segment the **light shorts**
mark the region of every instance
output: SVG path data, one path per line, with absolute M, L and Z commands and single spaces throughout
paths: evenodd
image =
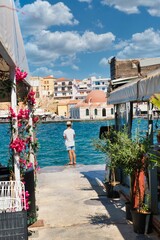
M 66 150 L 68 151 L 71 150 L 75 150 L 75 146 L 66 146 Z

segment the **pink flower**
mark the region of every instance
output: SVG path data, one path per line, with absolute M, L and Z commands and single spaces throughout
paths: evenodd
M 23 202 L 25 206 L 24 207 L 25 210 L 28 210 L 29 208 L 29 203 L 30 205 L 29 199 L 30 193 L 29 195 L 28 191 L 26 191 L 24 192 L 23 190 L 22 195 L 22 202 Z M 24 200 L 25 198 L 25 202 Z
M 34 95 L 35 97 L 35 93 L 32 89 L 28 94 L 27 98 L 29 103 L 32 105 L 35 105 L 36 103 L 35 99 Z
M 30 111 L 28 109 L 22 110 L 24 109 L 20 109 L 18 115 L 18 117 L 19 121 L 21 119 L 29 119 L 29 115 Z
M 39 121 L 39 117 L 38 116 L 34 116 L 36 117 L 33 117 L 33 123 L 37 123 Z
M 22 123 L 20 122 L 18 122 L 18 126 L 19 128 L 22 127 Z
M 26 147 L 25 142 L 24 140 L 17 137 L 15 140 L 14 139 L 10 145 L 10 148 L 15 150 L 15 151 L 19 153 L 23 151 Z
M 28 74 L 22 70 L 22 72 L 19 67 L 17 67 L 15 72 L 16 80 L 17 84 L 18 83 L 22 81 L 24 80 L 22 79 L 25 79 Z
M 27 165 L 27 169 L 34 167 L 33 166 L 33 165 L 30 161 Z
M 26 160 L 20 158 L 19 163 L 25 166 L 26 164 Z
M 17 117 L 13 109 L 12 108 L 12 107 L 9 108 L 10 114 L 9 118 L 16 118 Z

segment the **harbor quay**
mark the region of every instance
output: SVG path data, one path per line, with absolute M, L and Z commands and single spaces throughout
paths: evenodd
M 45 167 L 41 169 L 38 175 L 36 193 L 36 203 L 39 209 L 38 214 L 38 221 L 29 227 L 29 240 L 78 240 L 82 239 L 87 240 L 121 240 L 125 239 L 134 240 L 147 239 L 156 240 L 160 239 L 157 232 L 153 231 L 152 233 L 145 235 L 138 234 L 134 232 L 132 222 L 126 220 L 125 205 L 125 201 L 123 195 L 118 198 L 107 198 L 105 189 L 103 183 L 105 172 L 105 164 L 95 165 L 82 165 L 78 164 L 75 166 L 55 166 Z

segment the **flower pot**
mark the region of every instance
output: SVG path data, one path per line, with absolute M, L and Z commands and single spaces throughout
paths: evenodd
M 135 210 L 131 210 L 132 217 L 133 223 L 133 229 L 135 233 L 142 234 L 147 234 L 152 232 L 152 225 L 151 214 L 150 212 L 146 213 L 139 212 Z
M 132 216 L 131 211 L 132 207 L 130 202 L 128 201 L 129 202 L 125 202 L 126 214 L 126 219 L 130 221 L 132 221 Z

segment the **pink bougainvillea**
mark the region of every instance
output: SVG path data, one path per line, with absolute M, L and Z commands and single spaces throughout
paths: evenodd
M 17 67 L 15 73 L 16 78 L 16 82 L 18 83 L 22 81 L 27 77 L 28 73 L 23 71 L 24 70 L 21 71 L 19 67 Z
M 29 208 L 29 203 L 30 205 L 29 199 L 30 193 L 29 195 L 28 191 L 26 191 L 24 192 L 23 190 L 22 195 L 22 199 L 21 197 L 23 204 L 24 202 L 23 206 L 24 204 L 24 210 L 28 210 Z M 24 201 L 25 198 L 25 203 Z
M 9 109 L 10 112 L 9 117 L 10 118 L 16 118 L 17 116 L 13 109 L 12 108 L 11 106 Z
M 15 140 L 14 139 L 10 145 L 10 148 L 14 150 L 18 153 L 22 152 L 26 147 L 26 145 L 25 140 L 21 139 L 17 137 Z
M 29 115 L 30 111 L 28 109 L 22 110 L 24 109 L 20 109 L 18 115 L 18 120 L 23 119 L 27 119 L 28 120 L 29 119 Z
M 35 93 L 32 89 L 28 94 L 27 98 L 29 103 L 32 105 L 35 105 L 36 104 L 35 97 Z
M 38 116 L 34 116 L 33 119 L 33 123 L 38 123 L 39 119 L 39 117 Z

